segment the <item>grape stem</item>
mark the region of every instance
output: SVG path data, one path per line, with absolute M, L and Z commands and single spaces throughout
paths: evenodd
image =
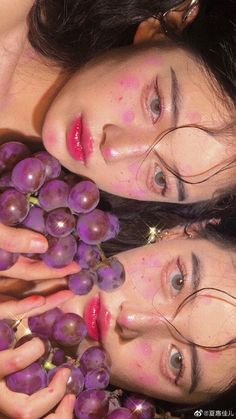
M 29 203 L 33 205 L 36 205 L 40 207 L 39 201 L 38 198 L 32 195 L 30 195 L 28 199 Z

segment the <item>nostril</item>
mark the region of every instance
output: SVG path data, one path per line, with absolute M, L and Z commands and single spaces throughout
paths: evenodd
M 119 335 L 121 339 L 127 340 L 131 340 L 136 338 L 138 336 L 138 332 L 127 328 L 124 326 L 122 326 L 118 323 L 117 322 L 115 329 L 118 334 Z

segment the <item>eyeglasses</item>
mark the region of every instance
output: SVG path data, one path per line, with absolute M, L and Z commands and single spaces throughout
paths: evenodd
M 181 21 L 184 23 L 191 13 L 195 7 L 199 6 L 199 0 L 192 0 L 188 1 L 184 0 L 178 6 L 174 7 L 159 15 L 158 17 L 161 23 L 164 33 L 168 33 L 170 24 L 169 26 L 168 18 L 170 14 L 174 12 L 181 13 L 182 15 Z

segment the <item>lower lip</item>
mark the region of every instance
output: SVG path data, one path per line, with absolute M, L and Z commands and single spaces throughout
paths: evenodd
M 84 319 L 86 323 L 88 331 L 89 336 L 94 340 L 98 341 L 105 337 L 107 333 L 110 323 L 111 315 L 107 309 L 103 306 L 98 295 L 90 300 L 86 307 L 84 315 Z
M 80 116 L 73 122 L 69 130 L 67 138 L 67 144 L 68 150 L 73 159 L 77 160 L 81 162 L 86 165 L 88 158 L 92 154 L 93 150 L 93 140 L 91 134 L 82 117 Z

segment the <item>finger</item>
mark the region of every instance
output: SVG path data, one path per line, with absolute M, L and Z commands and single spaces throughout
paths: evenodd
M 0 379 L 7 375 L 25 368 L 37 360 L 43 355 L 45 351 L 45 347 L 42 341 L 38 338 L 33 338 L 32 340 L 15 349 L 4 350 L 0 352 Z
M 22 279 L 26 281 L 44 280 L 54 278 L 60 278 L 78 272 L 80 269 L 78 264 L 74 262 L 70 263 L 70 264 L 63 268 L 55 269 L 57 268 L 52 268 L 48 266 L 42 261 L 35 260 L 20 256 L 16 264 L 9 269 L 4 271 L 0 271 L 0 276 Z
M 67 381 L 70 374 L 70 369 L 61 369 L 55 375 L 49 386 L 29 396 L 21 393 L 10 392 L 3 379 L 0 384 L 0 403 L 1 411 L 13 418 L 24 418 L 37 419 L 42 417 L 54 408 L 58 404 L 65 394 Z M 11 402 L 14 397 L 14 403 Z
M 58 406 L 55 412 L 55 413 L 49 415 L 44 418 L 46 419 L 73 419 L 73 412 L 74 408 L 75 400 L 76 399 L 74 395 L 69 394 L 64 397 Z
M 33 308 L 32 310 L 27 313 L 27 317 L 28 317 L 40 314 L 45 312 L 55 307 L 58 307 L 66 301 L 73 297 L 74 295 L 71 291 L 67 290 L 63 290 L 43 298 L 45 298 L 45 304 L 37 308 Z
M 38 295 L 34 295 L 29 297 L 28 297 L 18 301 L 14 300 L 10 300 L 3 302 L 1 302 L 0 307 L 0 318 L 10 318 L 14 319 L 16 317 L 14 316 L 19 316 L 29 312 L 34 309 L 44 305 L 46 301 L 45 297 L 43 297 Z
M 48 245 L 47 239 L 42 235 L 33 231 L 27 229 L 10 227 L 0 224 L 0 248 L 1 248 L 10 252 L 23 253 L 43 253 L 47 251 Z

